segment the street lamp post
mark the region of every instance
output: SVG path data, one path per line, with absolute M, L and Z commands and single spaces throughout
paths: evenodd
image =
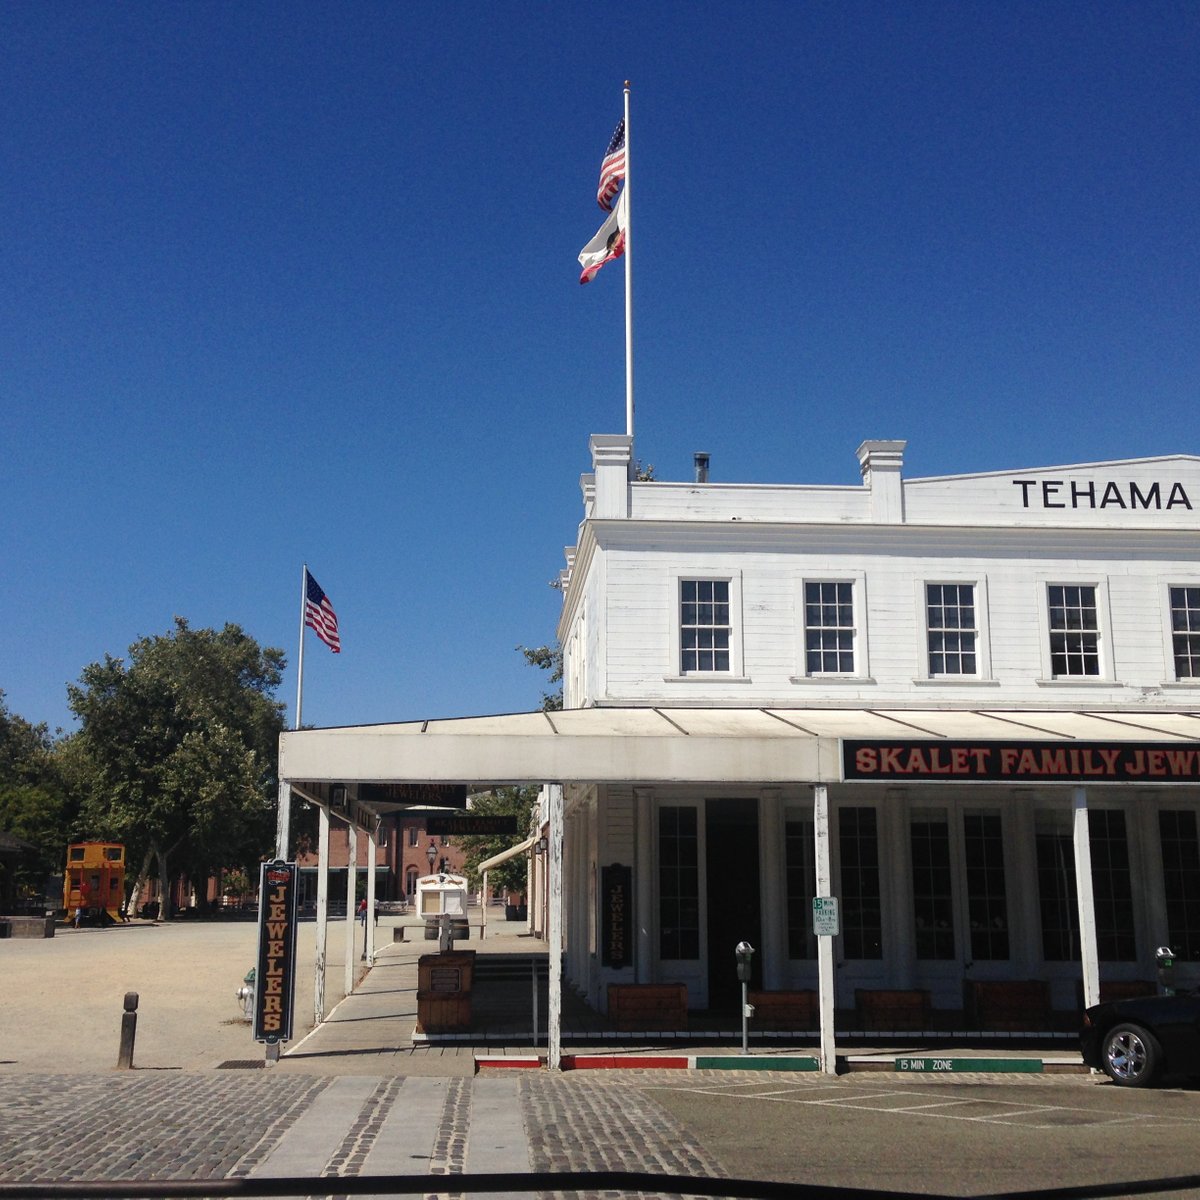
M 429 868 L 431 875 L 434 871 L 434 867 L 437 857 L 437 849 L 432 840 L 426 850 L 426 855 L 428 860 Z

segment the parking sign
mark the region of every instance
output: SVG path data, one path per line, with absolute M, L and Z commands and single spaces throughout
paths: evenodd
M 840 933 L 839 925 L 838 902 L 836 897 L 813 897 L 813 932 L 819 936 L 836 936 Z

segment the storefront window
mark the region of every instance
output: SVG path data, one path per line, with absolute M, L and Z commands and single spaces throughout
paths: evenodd
M 964 845 L 966 864 L 966 879 L 971 959 L 979 961 L 1007 960 L 1010 956 L 1004 861 L 1001 818 L 999 814 L 970 813 L 964 815 Z
M 1132 961 L 1136 959 L 1130 868 L 1124 814 L 1121 810 L 1096 809 L 1088 811 L 1098 958 L 1102 961 Z M 1040 812 L 1036 819 L 1036 839 L 1044 956 L 1047 961 L 1077 961 L 1080 957 L 1076 875 L 1069 812 Z
M 1106 961 L 1135 961 L 1137 956 L 1133 914 L 1132 887 L 1124 811 L 1111 809 L 1094 809 L 1089 811 L 1089 830 L 1099 959 Z
M 1075 868 L 1069 814 L 1063 813 L 1039 812 L 1036 818 L 1036 845 L 1039 895 L 1042 928 L 1043 956 L 1048 961 L 1070 961 L 1080 959 Z
M 660 958 L 675 960 L 694 960 L 699 958 L 699 889 L 697 811 L 694 807 L 661 806 L 659 810 L 659 886 Z
M 955 945 L 948 822 L 943 812 L 918 813 L 913 814 L 910 824 L 913 900 L 916 953 L 918 960 L 946 960 L 955 958 Z
M 788 818 L 785 829 L 788 939 L 788 956 L 792 959 L 816 959 L 816 938 L 812 931 L 812 900 L 815 895 L 815 860 L 814 827 L 812 819 Z
M 1198 840 L 1196 814 L 1191 811 L 1164 810 L 1159 812 L 1159 821 L 1168 929 L 1168 943 L 1178 959 L 1184 961 L 1200 961 L 1200 844 Z
M 868 807 L 847 807 L 838 810 L 842 911 L 843 952 L 846 959 L 882 959 L 881 899 L 876 810 Z

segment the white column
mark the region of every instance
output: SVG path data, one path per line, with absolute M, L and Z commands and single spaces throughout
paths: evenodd
M 820 1026 L 820 1069 L 824 1074 L 836 1074 L 835 1018 L 836 990 L 833 937 L 829 935 L 818 936 L 818 974 Z M 828 790 L 826 785 L 815 785 L 814 790 L 814 812 L 816 891 L 818 896 L 832 896 L 832 877 Z
M 1077 786 L 1073 791 L 1073 833 L 1084 999 L 1085 1007 L 1099 1003 L 1099 969 L 1086 788 Z
M 549 879 L 549 901 L 547 917 L 547 936 L 549 961 L 548 998 L 548 1069 L 558 1071 L 561 1065 L 562 963 L 563 937 L 563 820 L 564 816 L 563 789 L 561 784 L 548 785 L 549 844 L 546 857 Z
M 291 792 L 290 784 L 282 781 L 278 784 L 277 799 L 277 822 L 276 845 L 276 859 L 288 861 L 288 850 L 290 838 L 290 826 Z
M 633 789 L 637 835 L 636 848 L 636 897 L 635 904 L 636 926 L 636 980 L 640 983 L 654 982 L 653 964 L 654 959 L 653 932 L 655 924 L 653 914 L 654 843 L 653 830 L 653 793 L 648 789 Z
M 357 837 L 357 827 L 351 822 L 347 822 L 347 838 L 348 848 L 346 910 L 344 923 L 345 942 L 344 994 L 348 996 L 352 994 L 357 960 L 355 932 L 356 912 Z
M 317 895 L 317 904 L 315 934 L 314 1024 L 318 1025 L 323 1022 L 325 1013 L 325 995 L 327 951 L 328 893 L 329 841 L 330 817 L 328 808 L 321 804 L 319 812 Z
M 367 846 L 367 882 L 366 895 L 368 906 L 366 924 L 366 957 L 368 966 L 373 966 L 375 958 L 376 927 L 375 923 L 376 899 L 376 871 L 375 866 L 377 851 L 376 835 L 373 829 L 368 835 Z

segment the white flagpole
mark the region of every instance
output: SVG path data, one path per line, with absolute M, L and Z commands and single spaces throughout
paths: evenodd
M 307 599 L 307 585 L 308 573 L 307 564 L 303 564 L 300 613 L 297 696 L 293 729 L 301 728 L 302 712 L 304 654 L 305 607 Z
M 276 859 L 287 861 L 290 837 L 290 823 L 291 791 L 290 784 L 280 781 L 278 792 Z M 301 727 L 302 708 L 304 648 L 304 618 L 307 587 L 307 564 L 303 565 L 302 576 L 299 639 L 297 697 L 293 726 L 293 730 Z
M 631 182 L 630 82 L 626 79 L 624 89 L 625 168 L 624 192 L 625 210 L 625 314 L 626 336 L 626 435 L 632 439 L 634 432 L 634 405 L 632 339 L 632 285 Z

